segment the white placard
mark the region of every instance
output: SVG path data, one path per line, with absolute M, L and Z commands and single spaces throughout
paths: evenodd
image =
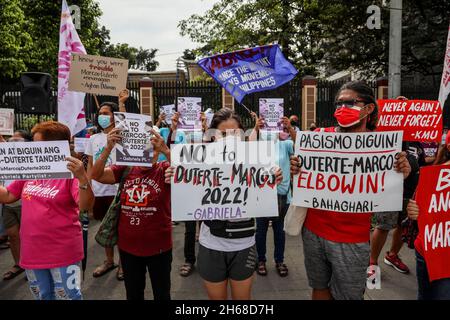
M 206 144 L 181 144 L 171 145 L 171 158 L 172 164 L 175 168 L 175 173 L 171 188 L 172 206 L 172 220 L 177 221 L 206 220 L 229 220 L 253 217 L 269 217 L 278 215 L 277 194 L 277 187 L 275 183 L 275 146 L 273 142 L 264 141 L 242 142 L 235 139 L 224 139 L 218 142 Z
M 292 203 L 298 206 L 332 211 L 362 213 L 390 211 L 402 211 L 403 187 L 403 175 L 393 169 L 396 154 L 401 152 L 402 138 L 402 131 L 392 131 L 390 132 L 350 133 L 307 132 L 298 132 L 295 147 L 295 154 L 299 157 L 301 172 L 293 178 L 293 196 Z
M 152 167 L 153 147 L 150 139 L 152 135 L 150 131 L 153 127 L 153 123 L 150 116 L 131 113 L 114 112 L 115 124 L 115 128 L 121 129 L 122 138 L 121 142 L 117 143 L 113 152 L 113 161 L 118 165 Z
M 66 157 L 70 156 L 70 149 L 68 141 L 41 141 L 39 142 L 12 142 L 0 143 L 0 180 L 24 180 L 47 179 L 65 179 L 72 178 L 72 174 L 67 168 L 67 164 Z
M 0 135 L 7 135 L 12 136 L 14 133 L 14 109 L 10 109 L 0 108 Z
M 85 153 L 86 147 L 89 141 L 89 138 L 79 138 L 75 137 L 74 140 L 74 151 L 80 153 Z
M 195 97 L 178 97 L 178 105 L 177 107 L 180 114 L 179 123 L 177 129 L 185 131 L 200 130 L 202 129 L 201 116 L 201 98 Z

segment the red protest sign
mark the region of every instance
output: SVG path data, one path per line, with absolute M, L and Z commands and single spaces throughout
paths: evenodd
M 420 210 L 418 221 L 419 229 L 419 233 L 418 240 L 423 248 L 424 257 L 426 262 L 430 281 L 446 278 L 450 278 L 450 269 L 448 264 L 450 261 L 450 165 L 443 165 L 441 166 L 432 166 L 421 168 L 420 173 L 419 185 L 417 187 L 416 200 Z
M 378 100 L 379 112 L 379 118 L 377 126 L 377 131 L 389 131 L 404 130 L 403 141 L 433 142 L 432 141 L 440 142 L 442 130 L 442 110 L 438 101 L 424 100 Z

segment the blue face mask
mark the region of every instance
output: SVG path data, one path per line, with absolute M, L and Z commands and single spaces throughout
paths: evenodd
M 100 126 L 104 129 L 108 128 L 111 124 L 111 117 L 108 115 L 99 115 L 98 118 L 98 122 Z

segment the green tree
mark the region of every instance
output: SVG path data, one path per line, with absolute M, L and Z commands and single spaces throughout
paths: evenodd
M 19 77 L 20 73 L 27 70 L 27 66 L 33 43 L 31 36 L 27 31 L 25 16 L 20 4 L 21 0 L 0 0 L 0 78 L 7 79 L 14 79 Z
M 136 62 L 134 66 L 132 66 L 136 69 L 146 71 L 155 71 L 157 67 L 160 63 L 154 60 L 156 52 L 159 50 L 155 49 L 144 49 L 140 47 L 136 55 Z
M 278 43 L 286 56 L 295 64 L 301 74 L 326 74 L 336 71 L 354 69 L 362 72 L 364 76 L 371 78 L 387 74 L 388 62 L 389 13 L 388 6 L 384 7 L 382 0 L 266 0 L 219 0 L 212 8 L 201 15 L 195 14 L 179 23 L 180 33 L 199 44 L 198 50 L 202 55 L 206 55 L 260 45 Z M 404 72 L 418 71 L 425 75 L 441 71 L 450 14 L 450 2 L 446 0 L 403 0 L 403 40 L 402 60 Z M 381 7 L 381 29 L 368 29 L 367 22 L 369 15 L 367 9 L 371 4 Z
M 186 60 L 195 60 L 196 58 L 196 54 L 194 50 L 186 49 L 185 49 L 183 53 L 183 54 L 182 58 Z

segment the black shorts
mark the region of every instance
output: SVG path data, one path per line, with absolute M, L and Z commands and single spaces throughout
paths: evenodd
M 232 252 L 226 252 L 209 249 L 201 245 L 199 245 L 197 268 L 200 275 L 204 280 L 211 282 L 221 282 L 230 279 L 237 281 L 242 281 L 251 277 L 255 271 L 257 266 L 257 257 L 255 245 L 244 250 Z

